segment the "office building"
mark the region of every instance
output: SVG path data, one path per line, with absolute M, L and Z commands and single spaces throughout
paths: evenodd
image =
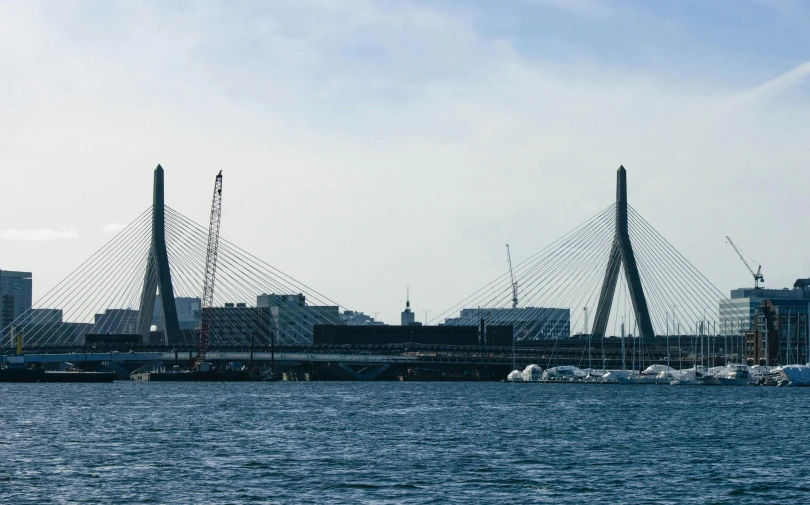
M 222 307 L 202 308 L 202 316 L 206 318 L 209 326 L 209 344 L 216 346 L 239 346 L 244 347 L 253 344 L 260 347 L 270 345 L 272 327 L 270 309 L 265 307 L 248 307 L 246 303 L 225 303 Z
M 34 345 L 42 347 L 56 345 L 68 345 L 81 344 L 86 334 L 92 331 L 94 324 L 90 323 L 72 323 L 63 321 L 63 311 L 59 309 L 32 309 L 26 311 L 10 326 L 10 346 L 15 345 L 16 337 L 21 335 L 24 345 Z
M 123 334 L 137 334 L 138 315 L 139 311 L 135 309 L 106 309 L 103 313 L 94 315 L 94 325 L 92 331 L 93 334 L 110 334 L 114 335 Z
M 300 294 L 262 294 L 257 297 L 257 307 L 262 308 L 268 308 L 271 318 L 270 326 L 277 344 L 284 345 L 313 345 L 313 329 L 316 324 L 333 325 L 347 325 L 346 321 L 341 318 L 338 306 L 315 306 L 307 305 L 305 295 Z
M 339 306 L 311 306 L 306 304 L 306 297 L 302 294 L 262 294 L 257 296 L 257 306 L 248 306 L 245 302 L 227 303 L 222 306 L 203 310 L 203 315 L 209 323 L 209 337 L 212 344 L 248 346 L 253 341 L 256 346 L 269 346 L 272 338 L 276 345 L 313 345 L 313 327 L 317 324 L 327 324 L 346 325 L 340 316 Z
M 32 307 L 32 272 L 24 272 L 0 270 L 0 331 L 4 331 L 8 332 L 12 323 L 27 310 Z
M 347 310 L 340 314 L 341 320 L 347 325 L 353 326 L 368 325 L 373 325 L 380 326 L 385 325 L 383 322 L 377 321 L 373 318 L 361 312 Z
M 810 301 L 810 279 L 798 279 L 794 284 L 793 288 L 773 289 L 761 288 L 742 288 L 731 290 L 729 299 L 720 299 L 719 304 L 719 326 L 716 332 L 722 335 L 741 335 L 748 331 L 754 331 L 754 317 L 765 300 L 770 300 L 774 307 L 784 306 L 788 309 L 804 306 L 805 312 Z
M 516 308 L 481 308 L 467 308 L 461 310 L 459 317 L 446 319 L 443 325 L 462 326 L 480 326 L 483 319 L 484 326 L 494 325 L 499 326 L 509 325 L 513 328 L 515 342 L 524 341 L 566 338 L 570 336 L 570 309 L 534 307 Z
M 198 297 L 175 297 L 175 303 L 179 326 L 181 330 L 187 331 L 199 329 L 201 317 L 201 299 Z M 153 312 L 152 325 L 156 327 L 157 331 L 165 331 L 161 310 L 160 296 L 157 295 Z

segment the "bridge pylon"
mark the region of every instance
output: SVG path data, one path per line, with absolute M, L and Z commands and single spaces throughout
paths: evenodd
M 151 244 L 148 252 L 147 265 L 139 308 L 137 331 L 144 339 L 148 341 L 157 294 L 159 290 L 160 309 L 164 326 L 164 344 L 182 343 L 184 339 L 179 326 L 165 237 L 164 170 L 159 164 L 154 171 Z
M 601 290 L 592 332 L 593 337 L 600 338 L 604 337 L 606 330 L 614 296 L 620 268 L 623 266 L 636 321 L 641 336 L 651 337 L 655 335 L 648 307 L 628 230 L 628 212 L 626 171 L 624 167 L 620 166 L 617 173 L 617 193 L 615 234 L 604 279 Z

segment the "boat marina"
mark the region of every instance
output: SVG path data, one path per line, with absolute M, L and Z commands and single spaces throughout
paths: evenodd
M 679 370 L 663 365 L 652 365 L 640 371 L 618 370 L 581 369 L 575 366 L 561 366 L 549 368 L 543 371 L 540 366 L 532 364 L 521 370 L 514 370 L 507 375 L 505 382 L 516 383 L 568 383 L 634 385 L 664 385 L 749 386 L 810 387 L 810 365 L 789 365 L 781 367 L 750 366 L 742 364 L 730 364 L 723 366 L 709 368 L 700 366 Z

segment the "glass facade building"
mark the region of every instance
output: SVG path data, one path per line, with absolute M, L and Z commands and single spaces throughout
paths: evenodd
M 795 311 L 799 307 L 804 307 L 805 312 L 810 301 L 810 288 L 797 281 L 793 289 L 788 288 L 780 289 L 752 288 L 743 288 L 731 290 L 730 299 L 721 299 L 719 303 L 719 324 L 718 333 L 722 335 L 738 335 L 754 330 L 754 318 L 763 301 L 770 300 L 776 308 L 783 305 Z

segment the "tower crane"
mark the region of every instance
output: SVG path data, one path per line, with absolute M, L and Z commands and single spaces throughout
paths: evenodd
M 518 302 L 518 284 L 515 280 L 512 266 L 510 250 L 508 244 L 506 244 L 507 256 L 507 260 L 509 267 L 510 276 L 512 289 L 512 308 L 517 308 Z
M 201 317 L 200 334 L 196 360 L 198 364 L 205 361 L 210 335 L 210 314 L 214 301 L 214 289 L 221 217 L 222 189 L 222 171 L 220 171 L 215 180 L 210 219 L 206 259 L 206 266 L 204 284 L 204 289 L 201 306 Z
M 757 289 L 759 288 L 759 283 L 764 282 L 764 278 L 761 272 L 761 265 L 758 265 L 758 268 L 756 274 L 746 260 L 741 252 L 734 243 L 730 237 L 726 236 L 728 242 L 748 269 L 754 280 L 754 288 Z

